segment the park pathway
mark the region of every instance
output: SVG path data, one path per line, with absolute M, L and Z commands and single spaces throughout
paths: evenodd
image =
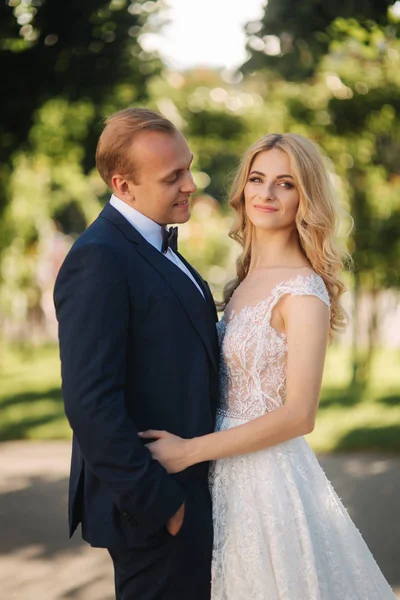
M 69 442 L 12 442 L 0 444 L 0 600 L 114 600 L 112 571 L 108 556 L 104 550 L 90 548 L 77 537 L 68 540 L 66 519 L 67 509 L 67 491 L 70 449 Z M 366 454 L 338 455 L 319 457 L 322 465 L 371 549 L 380 567 L 400 598 L 400 457 Z

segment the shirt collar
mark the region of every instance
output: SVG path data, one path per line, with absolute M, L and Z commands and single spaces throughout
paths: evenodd
M 110 204 L 119 212 L 123 215 L 126 219 L 146 240 L 149 243 L 158 250 L 161 251 L 163 238 L 161 226 L 120 199 L 113 194 L 110 200 Z

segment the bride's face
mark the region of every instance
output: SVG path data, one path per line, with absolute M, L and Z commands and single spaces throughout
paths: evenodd
M 256 228 L 273 230 L 286 229 L 295 227 L 295 220 L 299 204 L 299 193 L 295 186 L 291 170 L 289 157 L 286 153 L 276 148 L 259 153 L 254 159 L 244 191 L 246 215 Z

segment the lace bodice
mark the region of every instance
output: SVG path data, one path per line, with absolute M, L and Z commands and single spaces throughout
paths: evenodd
M 246 306 L 236 314 L 231 309 L 229 319 L 224 315 L 218 325 L 218 333 L 221 352 L 220 382 L 221 386 L 221 401 L 218 411 L 220 415 L 248 420 L 253 419 L 277 408 L 285 402 L 286 392 L 286 357 L 287 349 L 286 336 L 273 328 L 270 321 L 272 310 L 282 296 L 287 294 L 296 295 L 314 295 L 329 306 L 330 304 L 328 293 L 322 278 L 315 274 L 311 275 L 300 275 L 277 284 L 266 298 L 255 304 Z

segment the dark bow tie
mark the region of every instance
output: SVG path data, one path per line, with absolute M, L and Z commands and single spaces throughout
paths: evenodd
M 162 229 L 162 235 L 163 237 L 162 242 L 162 246 L 161 250 L 164 255 L 170 247 L 174 252 L 178 252 L 178 227 L 170 227 L 168 231 L 166 227 Z

